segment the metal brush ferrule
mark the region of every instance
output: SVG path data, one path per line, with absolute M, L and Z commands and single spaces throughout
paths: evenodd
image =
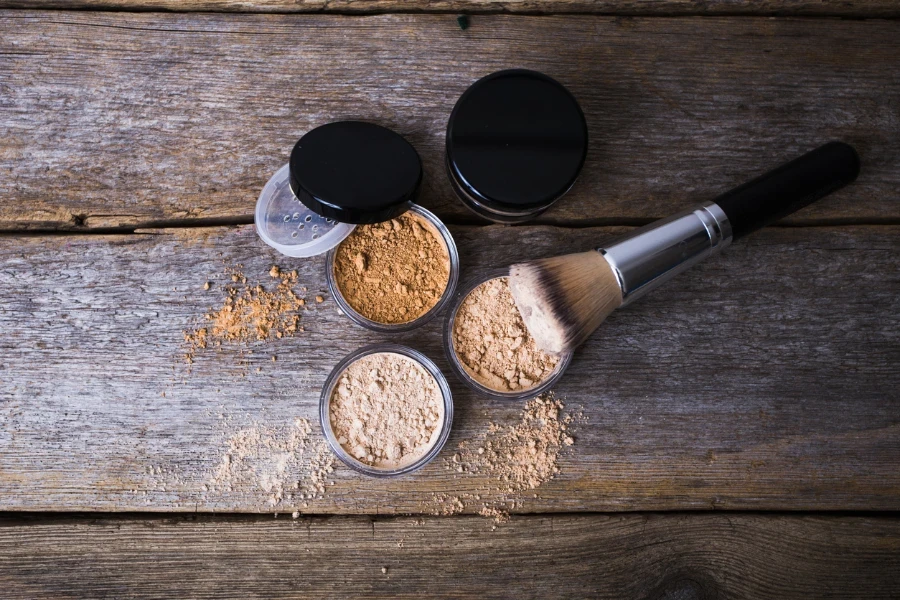
M 707 257 L 727 247 L 732 239 L 732 227 L 724 211 L 716 203 L 707 203 L 641 227 L 607 247 L 598 249 L 608 262 L 617 276 L 622 292 L 623 306 L 640 297 Z

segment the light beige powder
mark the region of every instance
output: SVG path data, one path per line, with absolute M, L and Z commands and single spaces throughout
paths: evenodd
M 445 461 L 445 467 L 463 473 L 484 473 L 498 482 L 498 490 L 509 493 L 535 489 L 553 478 L 559 473 L 558 460 L 561 450 L 574 444 L 574 439 L 568 430 L 578 414 L 563 414 L 564 402 L 551 393 L 546 393 L 529 401 L 522 412 L 518 423 L 504 426 L 492 423 L 484 439 L 476 444 L 469 441 L 460 442 L 456 453 Z
M 350 364 L 340 375 L 332 393 L 329 406 L 331 427 L 339 443 L 347 453 L 363 463 L 378 468 L 392 469 L 408 465 L 420 458 L 432 447 L 439 437 L 444 415 L 443 399 L 439 385 L 433 376 L 417 362 L 400 354 L 389 352 L 381 352 L 364 356 Z
M 218 464 L 204 485 L 206 492 L 231 494 L 256 490 L 262 492 L 261 503 L 266 507 L 281 506 L 297 510 L 308 507 L 311 500 L 322 499 L 334 469 L 334 459 L 324 442 L 313 439 L 311 423 L 305 418 L 296 418 L 292 424 L 278 424 L 254 423 L 237 431 L 225 432 L 224 448 Z
M 499 277 L 484 282 L 467 295 L 461 304 L 455 318 L 452 335 L 453 347 L 466 372 L 481 384 L 498 391 L 524 391 L 535 387 L 552 374 L 559 360 L 556 356 L 541 351 L 529 333 L 515 304 L 508 285 L 508 277 Z
M 585 420 L 580 408 L 565 411 L 564 401 L 549 392 L 528 401 L 520 413 L 518 422 L 507 424 L 491 423 L 487 431 L 479 437 L 459 442 L 455 452 L 443 460 L 444 467 L 456 479 L 466 479 L 464 487 L 472 491 L 452 495 L 434 494 L 425 509 L 437 515 L 457 514 L 471 508 L 494 521 L 494 528 L 508 520 L 510 511 L 521 508 L 527 497 L 538 498 L 537 494 L 521 494 L 537 489 L 554 479 L 560 473 L 559 462 L 564 452 L 570 452 L 576 441 L 572 428 Z

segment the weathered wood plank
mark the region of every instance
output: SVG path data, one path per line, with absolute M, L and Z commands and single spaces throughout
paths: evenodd
M 583 406 L 587 422 L 578 426 L 575 446 L 561 455 L 561 476 L 535 491 L 507 496 L 488 489 L 497 483 L 488 476 L 445 470 L 440 459 L 417 474 L 390 481 L 370 480 L 339 467 L 323 500 L 272 505 L 258 481 L 236 482 L 231 491 L 205 490 L 227 450 L 224 435 L 255 423 L 288 427 L 297 416 L 315 421 L 319 390 L 331 368 L 348 351 L 386 337 L 359 329 L 337 312 L 330 298 L 304 312 L 298 336 L 252 345 L 252 356 L 230 347 L 199 353 L 190 373 L 182 358 L 182 331 L 201 321 L 204 312 L 221 304 L 222 268 L 241 263 L 251 282 L 267 283 L 270 264 L 297 269 L 309 296 L 324 292 L 324 259 L 285 261 L 261 243 L 250 226 L 119 236 L 0 237 L 0 510 L 292 511 L 320 513 L 400 513 L 434 511 L 433 493 L 482 495 L 482 501 L 518 500 L 517 512 L 698 509 L 900 509 L 900 368 L 900 227 L 769 228 L 612 317 L 578 353 L 556 392 L 572 406 Z M 453 227 L 467 277 L 525 258 L 592 247 L 621 228 Z M 463 440 L 479 443 L 490 422 L 515 423 L 523 403 L 492 401 L 467 391 L 450 376 L 458 410 L 446 457 Z M 440 340 L 440 322 L 397 339 L 420 348 L 446 370 Z M 481 503 L 468 501 L 465 511 L 476 512 Z
M 900 14 L 896 3 L 889 0 L 658 0 L 651 2 L 639 0 L 300 0 L 54 0 L 0 0 L 0 8 L 71 9 L 92 9 L 194 11 L 305 13 L 309 12 L 328 13 L 434 12 L 495 13 L 592 13 L 626 15 L 800 15 L 859 17 L 891 17 Z
M 303 518 L 296 521 L 270 518 L 72 519 L 0 526 L 0 579 L 6 600 L 72 597 L 111 598 L 331 598 L 348 596 L 370 598 L 578 598 L 711 600 L 715 598 L 751 599 L 836 598 L 895 598 L 900 585 L 900 522 L 896 518 L 697 514 L 644 515 L 520 516 L 491 533 L 489 524 L 478 518 Z
M 857 184 L 795 215 L 792 222 L 896 222 L 900 217 L 900 144 L 896 106 L 900 103 L 900 21 L 734 18 L 654 18 L 475 16 L 469 29 L 461 32 L 452 15 L 394 15 L 372 16 L 165 14 L 7 11 L 0 16 L 0 220 L 0 229 L 146 226 L 148 222 L 200 218 L 250 218 L 255 200 L 266 179 L 286 160 L 294 139 L 315 125 L 342 118 L 368 119 L 393 127 L 411 140 L 423 156 L 426 175 L 422 202 L 447 219 L 473 218 L 455 198 L 443 170 L 443 135 L 452 104 L 474 79 L 501 68 L 528 66 L 554 75 L 575 93 L 587 113 L 592 141 L 584 174 L 570 194 L 545 216 L 544 223 L 621 224 L 664 215 L 714 195 L 834 137 L 854 143 L 863 155 L 863 173 Z

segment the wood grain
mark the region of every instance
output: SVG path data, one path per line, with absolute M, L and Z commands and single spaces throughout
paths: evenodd
M 832 598 L 895 598 L 900 584 L 900 522 L 897 518 L 788 516 L 740 514 L 668 515 L 636 515 L 520 516 L 491 533 L 489 523 L 480 518 L 284 518 L 50 519 L 29 524 L 5 523 L 0 528 L 0 579 L 6 600 L 29 600 L 69 598 L 330 598 L 351 596 L 361 598 L 570 598 L 678 600 Z
M 295 139 L 312 127 L 337 119 L 355 118 L 380 122 L 404 134 L 424 156 L 425 180 L 421 202 L 454 223 L 474 219 L 455 198 L 443 170 L 443 135 L 454 100 L 478 77 L 509 66 L 535 68 L 556 77 L 573 91 L 588 115 L 591 143 L 586 169 L 574 189 L 543 217 L 545 223 L 629 224 L 667 214 L 714 196 L 831 138 L 848 140 L 860 150 L 864 168 L 858 183 L 791 217 L 791 223 L 891 223 L 900 220 L 900 144 L 896 106 L 900 103 L 900 21 L 822 19 L 539 17 L 493 15 L 473 18 L 471 28 L 461 31 L 452 15 L 395 15 L 369 16 L 174 14 L 6 11 L 0 17 L 0 229 L 72 229 L 149 226 L 199 219 L 250 219 L 257 195 L 267 178 L 284 162 Z
M 304 13 L 308 12 L 325 13 L 358 14 L 389 12 L 458 12 L 473 14 L 502 12 L 507 13 L 544 14 L 563 13 L 593 13 L 625 15 L 803 15 L 857 17 L 891 17 L 900 14 L 897 4 L 891 0 L 658 0 L 650 2 L 637 0 L 283 0 L 0 0 L 0 8 L 124 10 L 139 10 Z
M 269 495 L 255 479 L 217 493 L 204 488 L 227 452 L 224 435 L 256 423 L 287 427 L 299 416 L 315 421 L 320 388 L 334 363 L 361 345 L 389 338 L 360 329 L 337 311 L 325 288 L 324 259 L 285 260 L 263 245 L 251 227 L 167 230 L 124 236 L 0 236 L 0 510 L 205 511 L 347 513 L 427 513 L 436 509 L 432 493 L 481 495 L 483 501 L 515 503 L 514 512 L 547 512 L 691 509 L 900 510 L 900 369 L 900 227 L 770 228 L 752 236 L 627 309 L 618 311 L 578 353 L 556 391 L 573 408 L 582 406 L 587 421 L 576 428 L 576 444 L 560 457 L 561 476 L 532 493 L 506 495 L 489 489 L 497 483 L 486 476 L 446 470 L 440 458 L 416 474 L 393 480 L 371 480 L 339 467 L 323 500 L 268 505 Z M 270 264 L 299 269 L 300 285 L 327 298 L 302 315 L 305 332 L 291 338 L 252 344 L 253 355 L 228 346 L 199 353 L 191 371 L 182 360 L 182 331 L 197 325 L 206 311 L 221 305 L 225 269 L 240 263 L 250 282 L 267 283 Z M 584 249 L 609 240 L 623 228 L 452 227 L 460 248 L 464 277 L 474 277 L 518 259 Z M 483 440 L 489 422 L 515 424 L 523 403 L 490 400 L 468 391 L 449 374 L 441 345 L 441 323 L 395 338 L 433 357 L 450 377 L 456 408 L 453 433 L 443 456 L 450 457 L 458 442 Z M 466 512 L 478 511 L 480 502 L 467 502 Z

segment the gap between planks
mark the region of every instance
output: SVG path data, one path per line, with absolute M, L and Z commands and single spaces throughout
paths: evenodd
M 152 233 L 159 233 L 165 230 L 198 229 L 216 227 L 235 227 L 254 224 L 253 217 L 225 217 L 182 221 L 151 222 L 125 227 L 88 228 L 80 229 L 42 229 L 28 230 L 0 229 L 0 237 L 23 238 L 107 235 L 144 235 Z M 641 227 L 657 220 L 636 218 L 631 219 L 601 218 L 590 220 L 546 220 L 507 225 L 507 227 L 525 227 L 542 226 L 569 229 L 583 229 L 601 227 Z M 877 226 L 887 226 L 900 225 L 900 219 L 886 217 L 882 219 L 870 218 L 846 218 L 822 219 L 800 222 L 775 223 L 767 227 L 795 229 L 831 227 Z M 475 218 L 457 218 L 442 219 L 444 225 L 464 227 L 488 227 L 498 225 Z
M 80 511 L 0 511 L 0 527 L 89 522 L 98 521 L 148 521 L 153 522 L 214 521 L 244 523 L 266 523 L 276 519 L 288 521 L 319 521 L 334 519 L 370 521 L 374 523 L 385 523 L 417 518 L 448 520 L 469 520 L 490 522 L 491 518 L 472 513 L 461 513 L 442 515 L 426 512 L 388 513 L 383 514 L 367 513 L 303 513 L 295 520 L 290 513 L 226 512 L 203 511 L 183 512 L 125 511 L 121 512 L 105 511 L 96 512 Z M 706 510 L 661 509 L 663 510 L 601 511 L 515 512 L 510 514 L 511 520 L 530 519 L 565 518 L 577 519 L 634 517 L 639 518 L 695 517 L 700 518 L 714 516 L 741 518 L 848 518 L 895 520 L 900 524 L 900 511 L 894 510 L 748 510 L 744 509 Z
M 900 9 L 888 0 L 789 2 L 782 0 L 769 0 L 765 2 L 719 0 L 711 2 L 670 0 L 647 3 L 618 0 L 540 0 L 535 2 L 460 0 L 437 2 L 430 0 L 387 0 L 363 2 L 348 0 L 341 2 L 324 1 L 320 4 L 258 0 L 251 2 L 230 2 L 226 0 L 198 1 L 141 0 L 77 0 L 73 2 L 57 2 L 42 0 L 0 0 L 0 10 L 41 10 L 49 12 L 195 13 L 206 12 L 236 14 L 263 14 L 276 16 L 306 14 L 353 17 L 392 15 L 448 15 L 483 16 L 512 15 L 528 17 L 578 16 L 638 18 L 722 17 L 745 18 L 753 17 L 838 18 L 849 20 L 881 19 L 892 20 L 900 18 Z

